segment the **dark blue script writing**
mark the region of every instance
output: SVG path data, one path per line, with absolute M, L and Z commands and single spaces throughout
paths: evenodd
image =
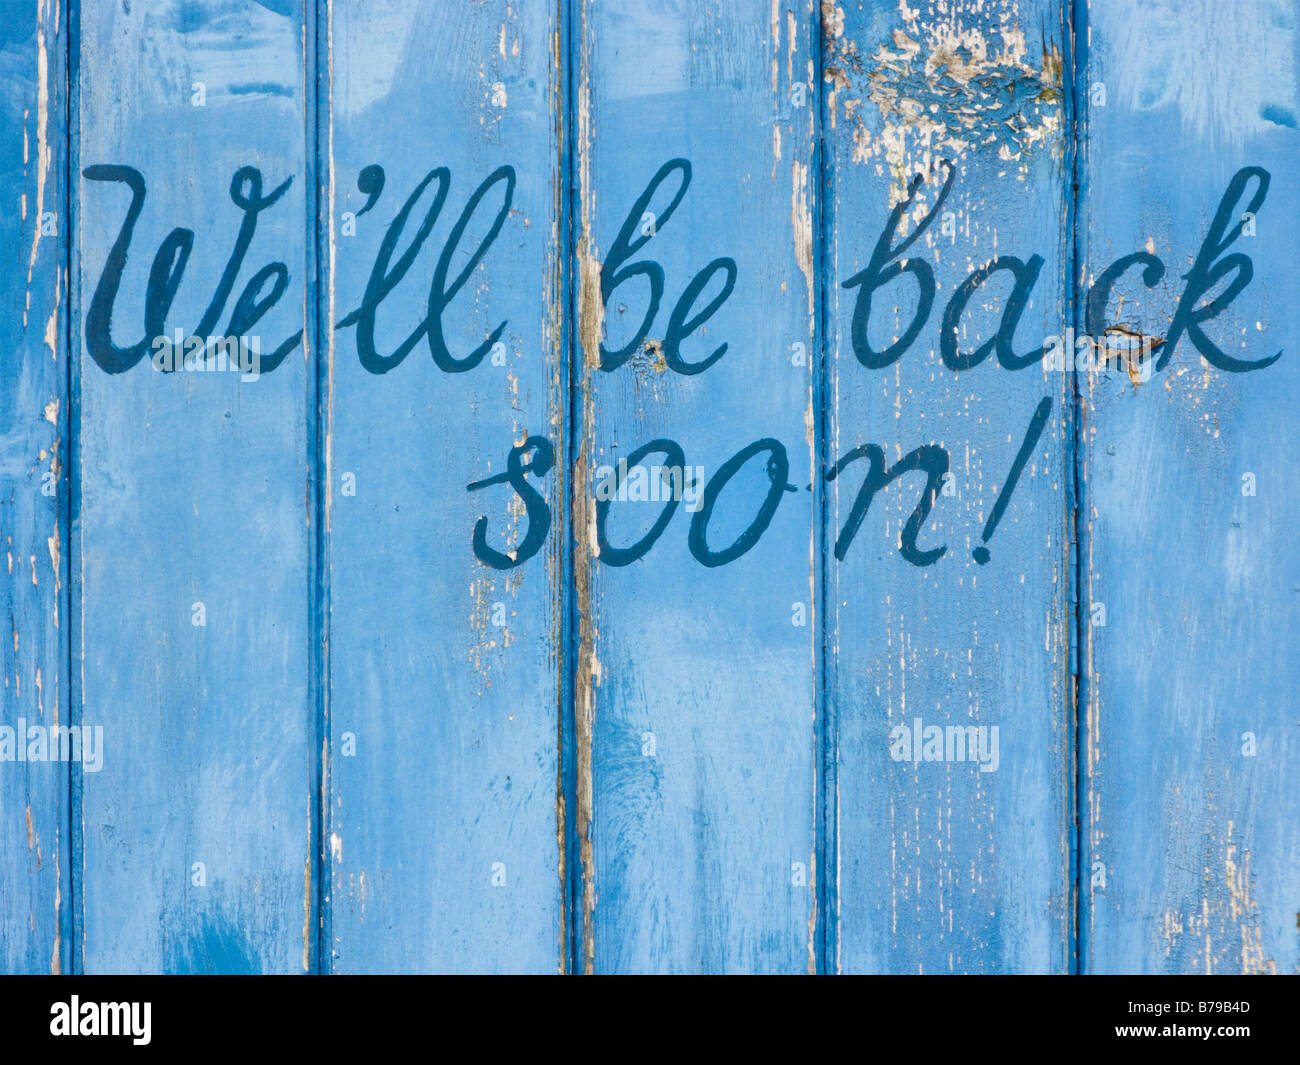
M 497 238 L 511 210 L 516 180 L 514 168 L 502 165 L 472 190 L 439 252 L 428 294 L 426 317 L 389 353 L 376 350 L 375 325 L 381 305 L 416 262 L 448 200 L 452 177 L 445 166 L 430 171 L 412 190 L 386 229 L 358 305 L 335 326 L 355 329 L 358 360 L 370 373 L 389 373 L 424 339 L 435 363 L 446 373 L 464 372 L 478 366 L 507 328 L 503 320 L 473 350 L 458 356 L 449 351 L 442 318 Z M 923 259 L 905 254 L 931 225 L 954 187 L 955 167 L 943 160 L 935 168 L 947 170 L 934 203 L 904 238 L 897 235 L 904 217 L 910 217 L 926 175 L 915 175 L 904 198 L 892 209 L 866 266 L 841 284 L 856 293 L 850 332 L 855 357 L 868 369 L 884 369 L 902 357 L 926 326 L 937 294 L 933 268 Z M 1222 371 L 1243 372 L 1269 366 L 1282 352 L 1251 361 L 1228 355 L 1205 334 L 1202 324 L 1222 314 L 1253 278 L 1253 261 L 1242 251 L 1228 251 L 1265 202 L 1271 175 L 1260 167 L 1244 167 L 1232 177 L 1190 269 L 1182 276 L 1185 286 L 1162 342 L 1156 369 L 1163 369 L 1185 335 L 1204 358 Z M 89 181 L 121 184 L 132 193 L 123 222 L 103 267 L 84 323 L 88 354 L 104 371 L 116 374 L 132 368 L 156 339 L 170 333 L 167 320 L 193 249 L 194 231 L 175 227 L 156 250 L 145 285 L 142 339 L 121 348 L 112 341 L 112 326 L 132 238 L 146 201 L 146 181 L 136 169 L 120 165 L 92 165 L 83 172 Z M 1045 357 L 1043 345 L 1017 355 L 1012 339 L 1045 260 L 1035 253 L 1027 259 L 1002 254 L 974 270 L 952 293 L 940 319 L 939 348 L 943 364 L 954 371 L 974 368 L 995 352 L 999 364 L 1010 371 L 1029 367 Z M 688 192 L 692 171 L 685 158 L 666 161 L 634 202 L 599 270 L 602 302 L 627 281 L 641 276 L 650 284 L 645 318 L 626 344 L 612 351 L 601 339 L 598 365 L 607 372 L 621 367 L 645 339 L 659 311 L 665 282 L 663 266 L 651 258 L 631 259 L 664 228 Z M 682 357 L 681 343 L 718 311 L 736 287 L 737 267 L 733 258 L 718 256 L 692 277 L 669 315 L 661 350 L 668 367 L 684 375 L 698 374 L 717 362 L 728 350 L 725 342 L 697 361 Z M 293 178 L 264 195 L 261 170 L 247 165 L 234 173 L 228 195 L 241 214 L 229 260 L 192 335 L 210 336 L 229 301 L 263 211 L 281 201 Z M 260 267 L 240 290 L 224 331 L 229 337 L 247 334 L 285 294 L 291 277 L 285 262 L 275 261 Z M 1151 252 L 1139 251 L 1120 257 L 1096 278 L 1085 299 L 1087 333 L 1102 336 L 1113 287 L 1126 272 L 1138 268 L 1144 286 L 1154 288 L 1166 274 L 1165 262 Z M 994 336 L 970 351 L 959 350 L 958 327 L 970 299 L 998 272 L 1008 272 L 1015 281 Z M 868 336 L 875 293 L 906 274 L 916 283 L 917 298 L 911 321 L 898 338 L 877 351 Z M 376 164 L 362 170 L 357 185 L 369 198 L 359 214 L 371 209 L 383 192 L 385 172 Z M 261 357 L 261 373 L 272 372 L 303 339 L 301 330 Z M 641 220 L 662 187 L 676 183 L 652 230 L 645 231 Z M 491 222 L 472 250 L 460 248 L 471 222 L 481 211 Z M 397 251 L 410 219 L 428 193 L 430 200 L 410 241 Z M 697 311 L 695 306 L 717 276 L 719 288 Z M 458 252 L 466 260 L 452 276 Z
M 903 255 L 931 225 L 945 203 L 955 180 L 955 168 L 946 160 L 938 164 L 947 170 L 934 204 L 904 239 L 896 239 L 902 217 L 910 215 L 926 177 L 918 173 L 910 182 L 906 196 L 893 208 L 866 267 L 843 282 L 844 289 L 858 289 L 851 324 L 851 340 L 856 357 L 868 369 L 884 369 L 898 360 L 915 341 L 928 320 L 937 291 L 933 268 L 922 258 Z M 1185 333 L 1205 360 L 1227 372 L 1243 372 L 1271 365 L 1282 353 L 1252 361 L 1230 357 L 1207 337 L 1200 325 L 1224 312 L 1253 278 L 1253 261 L 1241 251 L 1225 254 L 1263 205 L 1270 181 L 1270 173 L 1256 166 L 1239 169 L 1228 185 L 1190 270 L 1182 276 L 1185 286 L 1160 349 L 1157 370 L 1165 367 Z M 1036 253 L 1027 260 L 1002 254 L 975 270 L 954 290 L 942 315 L 938 348 L 944 365 L 953 372 L 974 368 L 995 350 L 999 364 L 1009 370 L 1021 370 L 1044 359 L 1044 345 L 1017 356 L 1012 346 L 1016 329 L 1045 260 Z M 1003 270 L 1015 278 L 1012 293 L 1004 305 L 996 335 L 969 352 L 959 350 L 958 327 L 970 299 L 990 277 Z M 903 274 L 910 274 L 916 283 L 918 298 L 911 322 L 898 338 L 879 351 L 873 347 L 868 337 L 874 293 Z M 1107 332 L 1106 314 L 1113 287 L 1126 271 L 1141 265 L 1143 283 L 1150 289 L 1159 283 L 1167 270 L 1161 258 L 1143 250 L 1119 258 L 1096 278 L 1086 297 L 1086 325 L 1088 334 L 1097 338 Z M 1220 283 L 1231 277 L 1223 290 L 1203 303 Z M 1252 180 L 1255 187 L 1246 206 L 1241 203 Z
M 698 562 L 710 568 L 732 563 L 753 548 L 772 521 L 785 494 L 799 492 L 799 486 L 789 483 L 790 465 L 787 448 L 777 439 L 764 438 L 754 441 L 726 460 L 706 482 L 689 524 L 688 551 Z M 889 466 L 882 446 L 866 443 L 850 450 L 822 475 L 832 483 L 865 460 L 865 473 L 834 547 L 836 560 L 844 560 L 876 495 L 909 472 L 925 475 L 921 494 L 899 537 L 899 552 L 907 562 L 920 567 L 931 565 L 947 552 L 946 544 L 924 549 L 917 543 L 949 471 L 949 451 L 935 444 L 921 445 Z M 660 472 L 687 470 L 685 450 L 674 440 L 659 437 L 639 446 L 594 484 L 597 556 L 603 564 L 621 568 L 644 557 L 661 537 L 683 500 L 684 477 L 663 493 L 644 491 L 630 499 L 661 500 L 661 510 L 649 530 L 632 543 L 613 544 L 608 529 L 614 500 L 630 497 L 623 489 L 636 473 L 646 473 L 645 459 L 660 454 L 666 461 L 656 466 Z M 541 549 L 551 524 L 551 509 L 542 492 L 529 481 L 529 474 L 542 478 L 554 467 L 554 447 L 547 438 L 532 435 L 508 453 L 506 471 L 466 486 L 471 493 L 498 484 L 509 484 L 523 504 L 526 533 L 516 549 L 501 552 L 488 545 L 488 517 L 479 517 L 473 532 L 474 555 L 491 568 L 508 569 L 521 565 Z M 720 547 L 710 539 L 710 526 L 723 492 L 748 462 L 762 457 L 768 487 L 746 526 L 729 544 Z M 996 529 L 1018 480 L 1050 417 L 1052 400 L 1045 397 L 1038 405 L 982 534 L 985 545 Z M 971 553 L 981 566 L 991 558 L 983 543 Z M 653 480 L 642 476 L 642 484 L 656 485 Z
M 467 371 L 476 367 L 506 329 L 503 321 L 478 348 L 459 358 L 449 352 L 442 325 L 443 314 L 486 254 L 511 209 L 515 178 L 513 167 L 503 166 L 487 177 L 469 197 L 439 254 L 427 300 L 428 313 L 415 330 L 388 355 L 376 351 L 374 335 L 378 307 L 413 265 L 447 201 L 451 175 L 445 167 L 430 171 L 411 193 L 386 230 L 358 307 L 336 324 L 338 328 L 355 327 L 358 358 L 367 370 L 378 375 L 392 370 L 424 338 L 438 367 L 448 373 Z M 84 175 L 90 181 L 120 183 L 131 192 L 131 200 L 92 297 L 85 328 L 88 354 L 105 371 L 113 375 L 131 369 L 156 342 L 167 337 L 169 315 L 193 248 L 194 231 L 177 227 L 162 241 L 153 258 L 145 288 L 142 339 L 127 347 L 117 347 L 112 340 L 114 316 L 134 230 L 143 210 L 147 193 L 143 175 L 128 166 L 98 165 L 85 168 Z M 245 166 L 234 174 L 228 195 L 243 214 L 232 251 L 207 308 L 191 335 L 205 338 L 211 336 L 226 305 L 256 231 L 259 214 L 279 201 L 293 181 L 290 177 L 264 197 L 261 171 Z M 244 336 L 277 304 L 289 286 L 290 276 L 286 263 L 277 260 L 262 267 L 248 281 L 236 301 L 224 331 L 226 336 Z M 455 276 L 447 279 L 466 230 L 484 200 L 498 191 L 500 200 L 488 230 Z M 260 373 L 273 372 L 304 338 L 301 329 L 260 359 Z M 408 246 L 393 258 L 412 211 L 432 184 L 433 198 Z M 362 213 L 373 205 L 384 185 L 383 170 L 374 165 L 363 170 L 357 185 L 370 197 Z M 166 372 L 178 367 L 158 365 Z
M 486 257 L 512 211 L 517 172 L 506 164 L 493 171 L 466 196 L 437 254 L 421 320 L 391 351 L 378 350 L 375 330 L 383 305 L 419 259 L 451 196 L 452 176 L 447 167 L 432 168 L 411 190 L 384 230 L 362 294 L 334 328 L 353 330 L 359 364 L 372 374 L 389 374 L 423 341 L 440 371 L 460 374 L 478 367 L 507 330 L 503 319 L 468 351 L 452 352 L 444 322 L 457 297 Z M 908 252 L 933 224 L 953 189 L 957 169 L 942 159 L 930 174 L 916 174 L 888 216 L 865 267 L 841 283 L 855 294 L 849 333 L 855 357 L 869 370 L 894 365 L 918 339 L 930 319 L 938 288 L 932 265 Z M 131 196 L 96 286 L 85 319 L 86 352 L 103 371 L 117 375 L 133 368 L 150 348 L 170 341 L 168 320 L 194 246 L 194 231 L 177 226 L 160 242 L 146 276 L 140 338 L 120 347 L 112 336 L 133 236 L 148 199 L 144 177 L 130 166 L 102 164 L 82 171 L 87 181 L 122 186 Z M 1265 202 L 1271 175 L 1260 167 L 1242 167 L 1229 182 L 1189 271 L 1164 338 L 1151 345 L 1163 369 L 1185 336 L 1207 363 L 1236 374 L 1275 363 L 1281 352 L 1251 360 L 1229 356 L 1206 333 L 1202 325 L 1223 313 L 1254 277 L 1250 256 L 1232 247 Z M 1002 254 L 975 269 L 953 289 L 940 318 L 937 347 L 944 366 L 955 372 L 971 370 L 995 353 L 998 366 L 1015 372 L 1047 358 L 1052 338 L 1024 353 L 1014 350 L 1016 330 L 1044 264 L 1043 257 Z M 764 437 L 731 456 L 707 481 L 690 519 L 688 550 L 705 567 L 725 565 L 749 552 L 769 525 L 786 493 L 800 491 L 789 482 L 790 460 L 783 444 Z M 647 309 L 629 339 L 616 349 L 599 337 L 598 369 L 611 373 L 624 365 L 645 341 L 660 313 L 665 289 L 665 268 L 644 253 L 687 197 L 693 175 L 688 159 L 666 161 L 635 198 L 599 268 L 599 300 L 604 306 L 621 286 L 638 278 L 648 285 Z M 291 274 L 283 261 L 265 263 L 234 293 L 263 213 L 285 198 L 292 176 L 265 193 L 262 171 L 249 165 L 236 170 L 228 189 L 237 220 L 231 253 L 190 337 L 210 338 L 226 313 L 225 337 L 244 337 L 287 292 Z M 901 557 L 916 566 L 931 566 L 947 548 L 917 544 L 949 470 L 949 452 L 935 444 L 921 445 L 889 465 L 879 444 L 860 444 L 822 473 L 828 483 L 865 467 L 865 474 L 833 550 L 843 561 L 875 496 L 899 477 L 924 475 L 924 489 L 898 540 Z M 503 570 L 520 565 L 541 550 L 551 526 L 551 507 L 537 485 L 557 463 L 553 442 L 535 434 L 510 450 L 505 471 L 466 486 L 472 492 L 508 484 L 522 502 L 527 531 L 517 546 L 506 552 L 491 546 L 488 517 L 479 518 L 472 532 L 473 553 L 487 566 Z M 664 323 L 661 351 L 666 367 L 681 375 L 701 374 L 728 353 L 726 341 L 692 359 L 682 345 L 717 313 L 736 289 L 736 260 L 721 255 L 706 263 L 687 283 Z M 651 455 L 663 455 L 662 469 L 688 470 L 682 447 L 663 437 L 639 446 L 596 488 L 595 523 L 599 556 L 606 565 L 625 566 L 646 556 L 667 527 L 683 499 L 680 491 L 669 493 L 654 524 L 633 543 L 613 543 L 608 530 L 613 502 L 626 497 L 626 479 Z M 726 546 L 710 540 L 710 524 L 725 488 L 752 460 L 762 460 L 769 483 L 746 528 Z M 1137 251 L 1118 259 L 1096 277 L 1083 302 L 1087 334 L 1102 337 L 1114 287 L 1132 269 L 1149 290 L 1165 278 L 1166 264 L 1151 251 Z M 993 335 L 970 350 L 961 350 L 958 333 L 968 305 L 986 283 L 1001 272 L 1014 282 Z M 988 544 L 1049 418 L 1052 402 L 1045 397 L 1036 409 L 973 555 L 981 566 L 989 561 Z M 908 277 L 917 295 L 906 329 L 879 349 L 870 338 L 873 300 L 882 289 Z M 356 186 L 367 198 L 357 217 L 375 208 L 387 185 L 383 168 L 374 163 L 360 171 Z M 301 329 L 259 357 L 258 373 L 272 372 L 304 339 Z M 918 197 L 933 178 L 934 203 L 922 214 Z M 185 367 L 184 359 L 153 361 L 165 372 Z

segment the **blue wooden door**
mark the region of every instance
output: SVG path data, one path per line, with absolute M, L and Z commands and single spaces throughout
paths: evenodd
M 217 0 L 148 4 L 11 0 L 0 23 L 1 246 L 0 527 L 4 558 L 0 723 L 0 968 L 5 972 L 1154 972 L 1295 972 L 1300 965 L 1300 738 L 1291 637 L 1300 607 L 1289 456 L 1297 440 L 1293 254 L 1300 231 L 1296 7 L 1286 0 L 1248 2 L 507 0 Z

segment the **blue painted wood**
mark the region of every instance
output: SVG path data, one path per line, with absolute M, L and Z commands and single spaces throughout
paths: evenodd
M 0 375 L 0 546 L 3 550 L 4 579 L 0 583 L 0 618 L 4 619 L 0 651 L 0 915 L 0 973 L 60 973 L 68 968 L 71 880 L 68 821 L 68 761 L 16 761 L 29 752 L 30 731 L 47 738 L 51 728 L 69 726 L 67 512 L 68 467 L 66 209 L 67 100 L 66 95 L 67 21 L 55 5 L 34 2 L 7 4 L 0 30 L 0 79 L 5 89 L 0 114 L 0 184 L 5 190 L 5 207 L 0 213 L 0 243 L 6 268 L 0 281 L 0 343 L 6 369 Z
M 1289 972 L 1298 969 L 1295 666 L 1285 647 L 1300 602 L 1284 456 L 1295 429 L 1296 28 L 1288 5 L 970 0 L 732 5 L 557 2 L 75 4 L 9 3 L 0 30 L 0 165 L 11 200 L 0 233 L 11 267 L 0 284 L 0 532 L 6 556 L 0 723 L 102 727 L 99 769 L 0 758 L 0 971 L 514 971 Z M 145 351 L 113 350 L 177 330 L 257 334 L 264 373 L 158 371 Z M 1162 341 L 1153 375 L 1040 360 L 1034 348 L 1099 336 Z M 678 463 L 699 474 L 676 505 L 638 498 L 637 469 Z M 267 203 L 232 266 L 242 167 L 258 167 Z M 146 188 L 115 294 L 101 292 L 138 175 Z M 933 307 L 912 336 L 918 279 L 933 275 Z M 145 322 L 150 263 L 166 238 L 153 287 L 159 312 Z
M 300 972 L 313 967 L 314 934 L 311 705 L 308 699 L 311 387 L 303 345 L 295 344 L 277 368 L 250 381 L 229 370 L 160 372 L 149 354 L 128 369 L 96 357 L 89 341 L 104 327 L 93 299 L 133 196 L 121 171 L 85 170 L 104 165 L 134 168 L 147 186 L 109 325 L 112 343 L 126 347 L 157 334 L 257 336 L 265 372 L 277 347 L 303 329 L 307 316 L 306 112 L 303 13 L 300 4 L 242 5 L 199 3 L 180 6 L 81 4 L 78 39 L 76 314 L 79 413 L 75 425 L 80 501 L 74 520 L 74 666 L 79 685 L 73 720 L 104 728 L 103 768 L 80 778 L 76 961 L 85 971 Z M 193 230 L 193 247 L 168 312 L 146 326 L 144 296 L 153 253 L 177 225 Z M 242 217 L 231 195 L 257 196 L 251 175 L 231 181 L 242 167 L 259 168 L 262 197 L 289 181 L 279 200 L 259 213 L 245 261 L 232 269 L 233 292 L 217 296 Z M 275 275 L 261 275 L 251 292 L 271 306 L 247 331 L 227 324 L 257 270 L 283 263 L 284 295 L 274 302 Z
M 559 786 L 560 686 L 565 625 L 561 470 L 534 479 L 554 517 L 544 547 L 534 554 L 528 536 L 536 521 L 508 483 L 466 488 L 504 472 L 512 449 L 537 436 L 563 455 L 568 374 L 562 327 L 560 124 L 564 117 L 556 5 L 533 0 L 455 6 L 388 0 L 373 5 L 333 4 L 323 10 L 328 90 L 319 111 L 329 183 L 325 197 L 328 320 L 343 322 L 361 306 L 385 239 L 412 263 L 366 323 L 340 325 L 325 350 L 322 385 L 329 620 L 329 965 L 336 971 L 557 971 L 567 963 L 563 860 L 565 825 Z M 464 285 L 425 330 L 431 290 L 448 291 L 464 269 Z M 472 543 L 480 519 L 485 523 L 484 547 L 503 555 L 497 569 L 479 560 Z M 433 330 L 446 339 L 434 355 Z
M 1295 972 L 1300 964 L 1296 891 L 1300 878 L 1300 795 L 1294 783 L 1300 739 L 1294 696 L 1300 676 L 1289 641 L 1300 617 L 1300 566 L 1293 545 L 1297 503 L 1285 457 L 1295 451 L 1299 337 L 1294 262 L 1300 219 L 1297 191 L 1297 33 L 1294 5 L 1272 3 L 1232 5 L 1091 3 L 1085 30 L 1090 49 L 1079 85 L 1087 116 L 1079 227 L 1089 285 L 1118 257 L 1141 252 L 1159 259 L 1165 272 L 1145 285 L 1140 261 L 1117 283 L 1101 323 L 1165 340 L 1146 383 L 1117 373 L 1087 375 L 1081 456 L 1086 492 L 1080 512 L 1086 601 L 1082 822 L 1082 962 L 1086 972 Z M 1174 324 L 1181 300 L 1196 308 L 1226 286 L 1197 287 L 1205 268 L 1234 254 L 1248 257 L 1247 285 L 1202 326 L 1204 341 Z M 1224 210 L 1221 252 L 1209 238 L 1219 206 L 1242 168 L 1252 168 Z M 1239 372 L 1226 359 L 1260 362 L 1282 352 L 1275 363 Z M 1212 244 L 1200 269 L 1195 260 L 1206 242 Z
M 818 775 L 815 664 L 818 622 L 812 484 L 815 409 L 812 372 L 818 341 L 813 227 L 817 210 L 814 4 L 781 0 L 760 12 L 753 5 L 572 5 L 579 348 L 575 358 L 575 592 L 579 646 L 575 687 L 578 796 L 580 962 L 586 971 L 803 971 L 816 968 L 816 831 Z M 627 500 L 609 500 L 602 546 L 597 491 L 622 459 L 632 468 L 694 466 L 718 500 L 706 525 L 705 510 L 638 499 L 630 471 Z M 773 492 L 777 508 L 755 543 L 729 563 L 700 562 L 739 539 Z M 620 271 L 648 258 L 663 268 L 663 302 L 643 330 L 650 294 L 645 272 L 615 287 Z M 662 515 L 670 514 L 661 537 L 639 560 L 625 555 Z M 705 312 L 729 283 L 725 265 L 695 279 L 718 259 L 734 260 L 734 290 L 710 318 Z M 750 455 L 722 493 L 728 460 L 764 439 L 775 443 Z M 673 314 L 681 325 L 700 323 L 675 351 Z M 727 350 L 701 373 L 676 367 L 709 359 L 723 343 Z M 639 451 L 657 439 L 679 444 L 682 453 Z M 613 353 L 635 344 L 622 365 Z M 704 533 L 692 552 L 691 527 Z
M 941 323 L 965 279 L 998 255 L 1043 260 L 1006 355 L 1025 356 L 1064 328 L 1070 295 L 1066 192 L 1070 179 L 1063 110 L 1063 13 L 1058 3 L 829 4 L 824 8 L 827 159 L 828 464 L 852 457 L 829 486 L 826 538 L 828 592 L 826 683 L 833 754 L 834 895 L 828 968 L 845 972 L 1061 972 L 1069 969 L 1071 940 L 1071 786 L 1069 638 L 1073 622 L 1069 585 L 1067 404 L 1069 376 L 1035 364 L 1009 369 L 991 343 L 1010 302 L 1013 278 L 1003 271 L 975 290 L 954 329 L 955 357 L 990 348 L 961 369 L 950 368 L 939 343 Z M 990 539 L 983 538 L 1036 411 L 1045 399 L 1051 411 Z M 907 470 L 905 455 L 934 446 L 857 515 L 872 466 Z M 918 328 L 919 276 L 933 278 L 933 306 Z M 906 527 L 926 499 L 934 506 L 914 536 Z M 875 275 L 899 258 L 909 260 L 901 280 Z M 978 736 L 988 745 L 976 760 L 964 744 Z M 907 215 L 894 231 L 887 224 L 895 204 Z M 932 729 L 944 742 L 927 748 Z

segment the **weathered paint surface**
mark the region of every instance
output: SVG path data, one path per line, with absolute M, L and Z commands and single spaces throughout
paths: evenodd
M 482 344 L 490 350 L 474 367 L 449 373 L 435 362 L 425 338 L 382 374 L 362 367 L 360 326 L 340 327 L 323 350 L 325 513 L 328 542 L 330 966 L 337 971 L 557 971 L 565 959 L 558 731 L 563 623 L 559 524 L 544 553 L 515 569 L 488 569 L 472 553 L 471 532 L 485 516 L 488 546 L 503 553 L 518 548 L 530 525 L 508 483 L 468 492 L 466 486 L 504 471 L 510 449 L 534 435 L 560 439 L 567 409 L 567 363 L 561 347 L 560 128 L 562 105 L 555 68 L 556 21 L 544 4 L 433 5 L 397 0 L 376 4 L 334 4 L 322 29 L 322 215 L 332 276 L 326 320 L 343 321 L 362 301 L 381 241 L 399 231 L 394 258 L 414 248 L 414 263 L 376 313 L 373 348 L 390 360 L 426 316 L 436 268 L 448 256 L 448 288 L 504 210 L 500 233 L 441 319 L 448 353 L 466 363 Z M 376 163 L 384 169 L 383 191 L 368 212 L 359 176 Z M 453 229 L 485 182 L 487 190 L 458 244 Z M 422 181 L 437 170 L 400 229 L 394 220 Z M 444 194 L 423 245 L 416 238 Z M 552 476 L 549 503 L 557 513 L 562 499 Z
M 816 127 L 814 15 L 810 2 L 775 3 L 761 20 L 748 5 L 608 5 L 596 2 L 574 5 L 576 225 L 581 278 L 579 351 L 575 356 L 575 492 L 592 496 L 602 467 L 684 463 L 708 483 L 726 461 L 756 441 L 774 439 L 789 469 L 774 483 L 774 453 L 759 451 L 735 474 L 707 525 L 707 547 L 719 553 L 741 536 L 770 492 L 781 502 L 758 543 L 730 564 L 703 567 L 687 546 L 705 512 L 688 504 L 612 501 L 605 529 L 607 545 L 626 552 L 665 513 L 669 523 L 646 555 L 628 564 L 598 542 L 597 514 L 575 516 L 580 646 L 576 684 L 583 966 L 590 970 L 795 971 L 815 966 L 817 758 L 815 708 L 816 599 L 812 491 L 812 366 L 818 338 L 812 231 L 817 192 L 812 152 Z M 721 266 L 695 301 L 682 293 L 719 258 L 734 260 L 735 294 L 674 352 L 669 339 L 677 304 L 697 313 L 727 282 Z M 643 279 L 602 287 L 600 272 L 628 219 L 632 238 L 643 241 L 624 261 L 654 260 L 662 270 L 662 299 L 655 314 Z M 680 158 L 691 168 L 675 167 L 644 203 L 639 198 L 662 168 Z M 618 368 L 603 369 L 601 353 L 637 347 Z M 664 438 L 680 445 L 682 456 L 638 450 Z M 711 358 L 724 343 L 727 350 L 703 373 L 675 370 Z
M 1065 410 L 1069 376 L 1037 365 L 1009 370 L 994 351 L 970 368 L 952 370 L 940 356 L 940 323 L 958 284 L 997 255 L 1044 259 L 1013 339 L 1014 354 L 1023 355 L 1063 328 L 1070 293 L 1066 206 L 1070 160 L 1062 85 L 1063 11 L 1053 0 L 1038 3 L 848 4 L 828 18 L 826 123 L 829 146 L 828 311 L 831 328 L 828 463 L 864 444 L 878 444 L 891 467 L 916 447 L 935 443 L 949 451 L 948 477 L 916 547 L 944 554 L 926 566 L 913 565 L 899 551 L 900 534 L 928 487 L 924 471 L 911 472 L 880 493 L 839 563 L 828 562 L 828 700 L 836 735 L 836 916 L 830 968 L 843 971 L 1064 971 L 1070 963 L 1070 748 L 1068 466 Z M 880 369 L 862 363 L 853 334 L 859 291 L 842 285 L 868 266 L 892 204 L 904 197 L 912 174 L 931 170 L 892 243 L 896 247 L 939 200 L 948 172 L 953 183 L 936 216 L 903 255 L 926 262 L 936 282 L 933 310 L 912 345 Z M 913 732 L 928 727 L 998 727 L 998 765 L 987 773 L 974 763 L 916 761 L 891 743 L 896 727 Z M 1012 288 L 1006 274 L 975 291 L 955 329 L 960 354 L 975 351 L 995 336 Z M 910 275 L 879 289 L 866 340 L 882 354 L 908 331 L 919 301 Z M 993 538 L 980 538 L 1038 406 L 1050 399 L 1050 416 Z M 835 551 L 866 476 L 867 460 L 857 460 L 831 483 L 825 549 Z M 972 556 L 983 545 L 990 555 L 986 565 Z
M 223 336 L 246 281 L 267 264 L 280 261 L 288 272 L 287 295 L 251 328 L 267 355 L 304 327 L 308 312 L 305 78 L 301 5 L 129 5 L 82 3 L 75 24 L 76 106 L 73 335 L 78 337 L 73 535 L 74 721 L 104 728 L 104 768 L 76 775 L 77 873 L 74 963 L 85 971 L 301 971 L 305 968 L 314 846 L 308 604 L 310 548 L 308 362 L 299 343 L 275 372 L 245 383 L 236 372 L 158 372 L 147 355 L 130 371 L 110 375 L 91 359 L 86 338 L 96 291 L 132 200 L 127 183 L 85 176 L 90 167 L 119 164 L 139 171 L 147 189 L 127 254 L 110 325 L 112 343 L 125 347 L 147 338 L 144 295 L 155 251 L 177 226 L 193 230 L 193 249 L 159 332 Z M 264 196 L 291 180 L 278 202 L 260 212 L 243 268 L 223 308 L 215 297 L 242 218 L 230 195 L 237 170 L 259 167 Z
M 0 185 L 3 189 L 0 229 L 5 268 L 0 284 L 0 347 L 4 361 L 0 398 L 0 631 L 0 722 L 16 728 L 19 719 L 46 728 L 69 721 L 67 500 L 68 494 L 66 158 L 67 145 L 66 90 L 67 16 L 58 3 L 7 4 L 0 26 L 0 80 L 6 86 L 0 110 Z M 0 775 L 0 972 L 67 972 L 70 891 L 67 766 L 58 762 L 7 763 Z
M 1286 466 L 1296 429 L 1297 54 L 1295 5 L 1043 0 L 626 0 L 161 2 L 8 3 L 0 28 L 0 240 L 9 268 L 0 284 L 0 531 L 5 553 L 0 724 L 103 726 L 103 767 L 4 760 L 0 731 L 0 969 L 6 972 L 745 971 L 800 972 L 1295 972 L 1300 966 L 1297 668 L 1287 645 L 1300 604 Z M 283 362 L 261 374 L 162 372 L 120 350 L 157 333 L 228 332 L 256 311 L 262 359 L 289 340 Z M 1068 331 L 1159 341 L 1154 374 L 1053 366 L 1035 351 Z M 679 460 L 691 474 L 683 500 L 600 499 L 603 484 Z M 243 200 L 286 183 L 234 259 Z M 114 253 L 135 180 L 146 188 L 123 265 Z M 1233 178 L 1220 246 L 1198 256 Z M 1110 264 L 1133 254 L 1101 305 Z
M 1084 633 L 1083 840 L 1082 967 L 1089 972 L 1294 973 L 1300 965 L 1300 723 L 1296 703 L 1300 672 L 1291 642 L 1300 621 L 1300 563 L 1293 545 L 1298 503 L 1287 466 L 1296 446 L 1300 334 L 1294 250 L 1300 240 L 1300 191 L 1297 186 L 1297 24 L 1294 4 L 1148 4 L 1136 15 L 1125 4 L 1093 2 L 1090 12 L 1080 212 L 1084 272 L 1088 281 L 1118 257 L 1142 250 L 1159 258 L 1166 272 L 1148 288 L 1138 264 L 1115 286 L 1107 322 L 1166 339 L 1190 271 L 1234 175 L 1245 166 L 1268 172 L 1267 198 L 1244 220 L 1260 178 L 1252 177 L 1226 218 L 1242 231 L 1218 259 L 1241 252 L 1253 263 L 1253 279 L 1232 304 L 1202 326 L 1207 339 L 1232 359 L 1258 361 L 1282 352 L 1275 365 L 1229 373 L 1183 334 L 1164 369 L 1137 386 L 1119 375 L 1099 380 L 1081 396 L 1082 560 L 1088 625 Z M 1209 292 L 1223 292 L 1232 271 Z

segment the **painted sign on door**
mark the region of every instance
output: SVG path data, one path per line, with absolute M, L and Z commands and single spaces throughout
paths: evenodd
M 1295 972 L 1300 964 L 1300 676 L 1288 642 L 1300 614 L 1291 478 L 1300 342 L 1291 250 L 1300 237 L 1296 9 L 1284 0 L 1235 4 L 1048 0 L 380 2 L 11 2 L 0 37 L 5 274 L 0 286 L 0 530 L 7 558 L 0 756 L 0 967 L 7 972 Z

